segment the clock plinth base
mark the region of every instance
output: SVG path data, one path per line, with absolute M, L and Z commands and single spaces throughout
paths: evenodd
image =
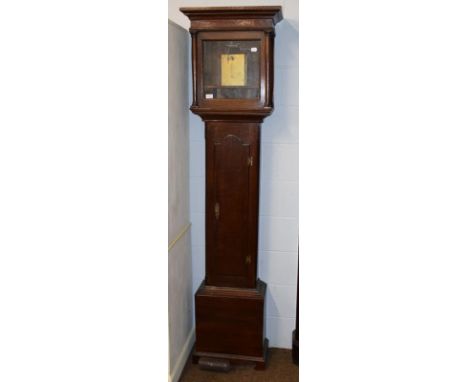
M 263 348 L 263 355 L 260 357 L 254 357 L 242 355 L 234 354 L 213 353 L 207 352 L 201 352 L 195 351 L 192 356 L 192 363 L 198 364 L 201 358 L 209 358 L 215 360 L 225 360 L 232 364 L 236 364 L 255 363 L 255 370 L 265 370 L 268 358 L 268 348 L 269 340 L 265 337 Z
M 203 357 L 228 361 L 233 364 L 237 363 L 254 362 L 256 370 L 263 370 L 266 366 L 268 351 L 268 341 L 265 337 L 265 327 L 264 323 L 266 284 L 258 279 L 256 288 L 235 288 L 208 286 L 203 282 L 196 293 L 195 299 L 196 336 L 195 350 L 192 357 L 193 362 L 198 363 L 199 358 Z

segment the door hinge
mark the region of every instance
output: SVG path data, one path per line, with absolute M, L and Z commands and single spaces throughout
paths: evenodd
M 216 219 L 219 219 L 220 209 L 219 204 L 220 203 L 216 202 L 214 208 L 215 215 Z
M 245 262 L 246 264 L 250 264 L 251 262 L 251 256 L 246 256 Z
M 248 165 L 248 166 L 252 167 L 253 165 L 253 156 L 249 156 L 248 159 L 247 163 Z

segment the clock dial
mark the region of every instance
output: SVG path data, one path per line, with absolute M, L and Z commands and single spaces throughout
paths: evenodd
M 221 54 L 221 86 L 245 86 L 246 62 L 245 58 L 245 54 Z
M 203 46 L 203 60 L 204 68 L 203 76 L 204 99 L 258 99 L 260 95 L 260 54 L 261 40 L 222 41 L 216 40 L 212 41 L 204 41 Z

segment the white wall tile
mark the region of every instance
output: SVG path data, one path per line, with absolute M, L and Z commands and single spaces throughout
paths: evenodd
M 292 66 L 298 66 L 299 58 L 299 41 L 298 34 L 299 36 L 297 19 L 287 18 L 287 14 L 284 13 L 285 19 L 276 25 L 275 50 L 275 67 Z
M 299 160 L 298 149 L 298 144 L 277 144 L 263 143 L 262 141 L 261 148 L 261 183 L 268 179 L 291 181 L 298 181 L 298 171 L 299 167 L 298 164 Z
M 299 183 L 297 182 L 275 181 L 271 179 L 265 179 L 262 184 L 262 191 L 265 190 L 265 192 L 261 192 L 260 199 L 260 207 L 259 211 L 260 215 L 263 215 L 275 217 L 287 217 L 298 218 L 299 214 Z
M 190 177 L 190 209 L 191 213 L 205 213 L 205 179 L 202 177 Z
M 267 339 L 268 337 L 270 342 L 268 346 L 272 347 L 285 348 L 290 349 L 292 346 L 292 333 L 295 328 L 295 318 L 284 318 L 269 316 L 267 316 L 266 325 Z
M 269 143 L 298 143 L 299 139 L 299 108 L 296 106 L 278 106 L 270 117 L 266 118 L 262 126 L 262 142 Z
M 296 296 L 297 290 L 296 286 L 290 286 L 276 285 L 270 283 L 267 288 L 267 316 L 273 316 L 287 318 L 295 318 L 296 308 Z
M 190 163 L 190 177 L 205 177 L 205 147 L 204 142 L 196 141 L 191 141 L 189 147 L 190 153 L 189 157 Z
M 297 251 L 289 252 L 263 251 L 259 251 L 259 277 L 269 285 L 272 283 L 292 286 L 296 287 L 298 255 Z
M 193 296 L 205 277 L 205 246 L 195 245 L 197 246 L 192 246 L 192 266 Z
M 190 112 L 189 117 L 189 126 L 190 124 L 189 138 L 191 142 L 195 141 L 200 142 L 204 142 L 204 126 L 203 122 L 199 116 L 194 114 Z
M 201 213 L 192 213 L 192 230 L 191 228 L 192 238 L 191 236 L 193 246 L 204 246 L 205 244 L 205 214 Z
M 294 67 L 286 67 L 277 66 L 275 73 L 275 87 L 278 91 L 275 92 L 274 101 L 276 106 L 290 105 L 291 106 L 299 106 L 299 96 L 298 92 L 299 86 L 299 72 L 298 68 Z
M 291 218 L 280 218 L 260 216 L 259 221 L 260 221 L 259 228 L 259 249 L 267 251 L 281 251 L 290 252 L 297 251 L 298 245 L 298 220 Z
M 191 297 L 193 301 L 195 294 L 201 283 L 205 277 L 205 247 L 197 245 L 192 247 L 192 284 Z M 195 304 L 193 310 L 193 322 L 195 322 Z

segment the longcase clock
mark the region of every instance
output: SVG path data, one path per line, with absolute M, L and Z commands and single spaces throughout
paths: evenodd
M 193 103 L 190 110 L 201 117 L 205 123 L 206 161 L 206 275 L 195 296 L 196 341 L 193 359 L 195 363 L 202 359 L 221 360 L 232 363 L 249 361 L 255 363 L 257 369 L 265 369 L 269 343 L 265 336 L 265 310 L 266 284 L 257 277 L 260 150 L 260 134 L 262 121 L 273 112 L 273 69 L 275 26 L 282 18 L 281 7 L 277 6 L 261 7 L 234 7 L 180 8 L 191 21 L 193 90 Z

